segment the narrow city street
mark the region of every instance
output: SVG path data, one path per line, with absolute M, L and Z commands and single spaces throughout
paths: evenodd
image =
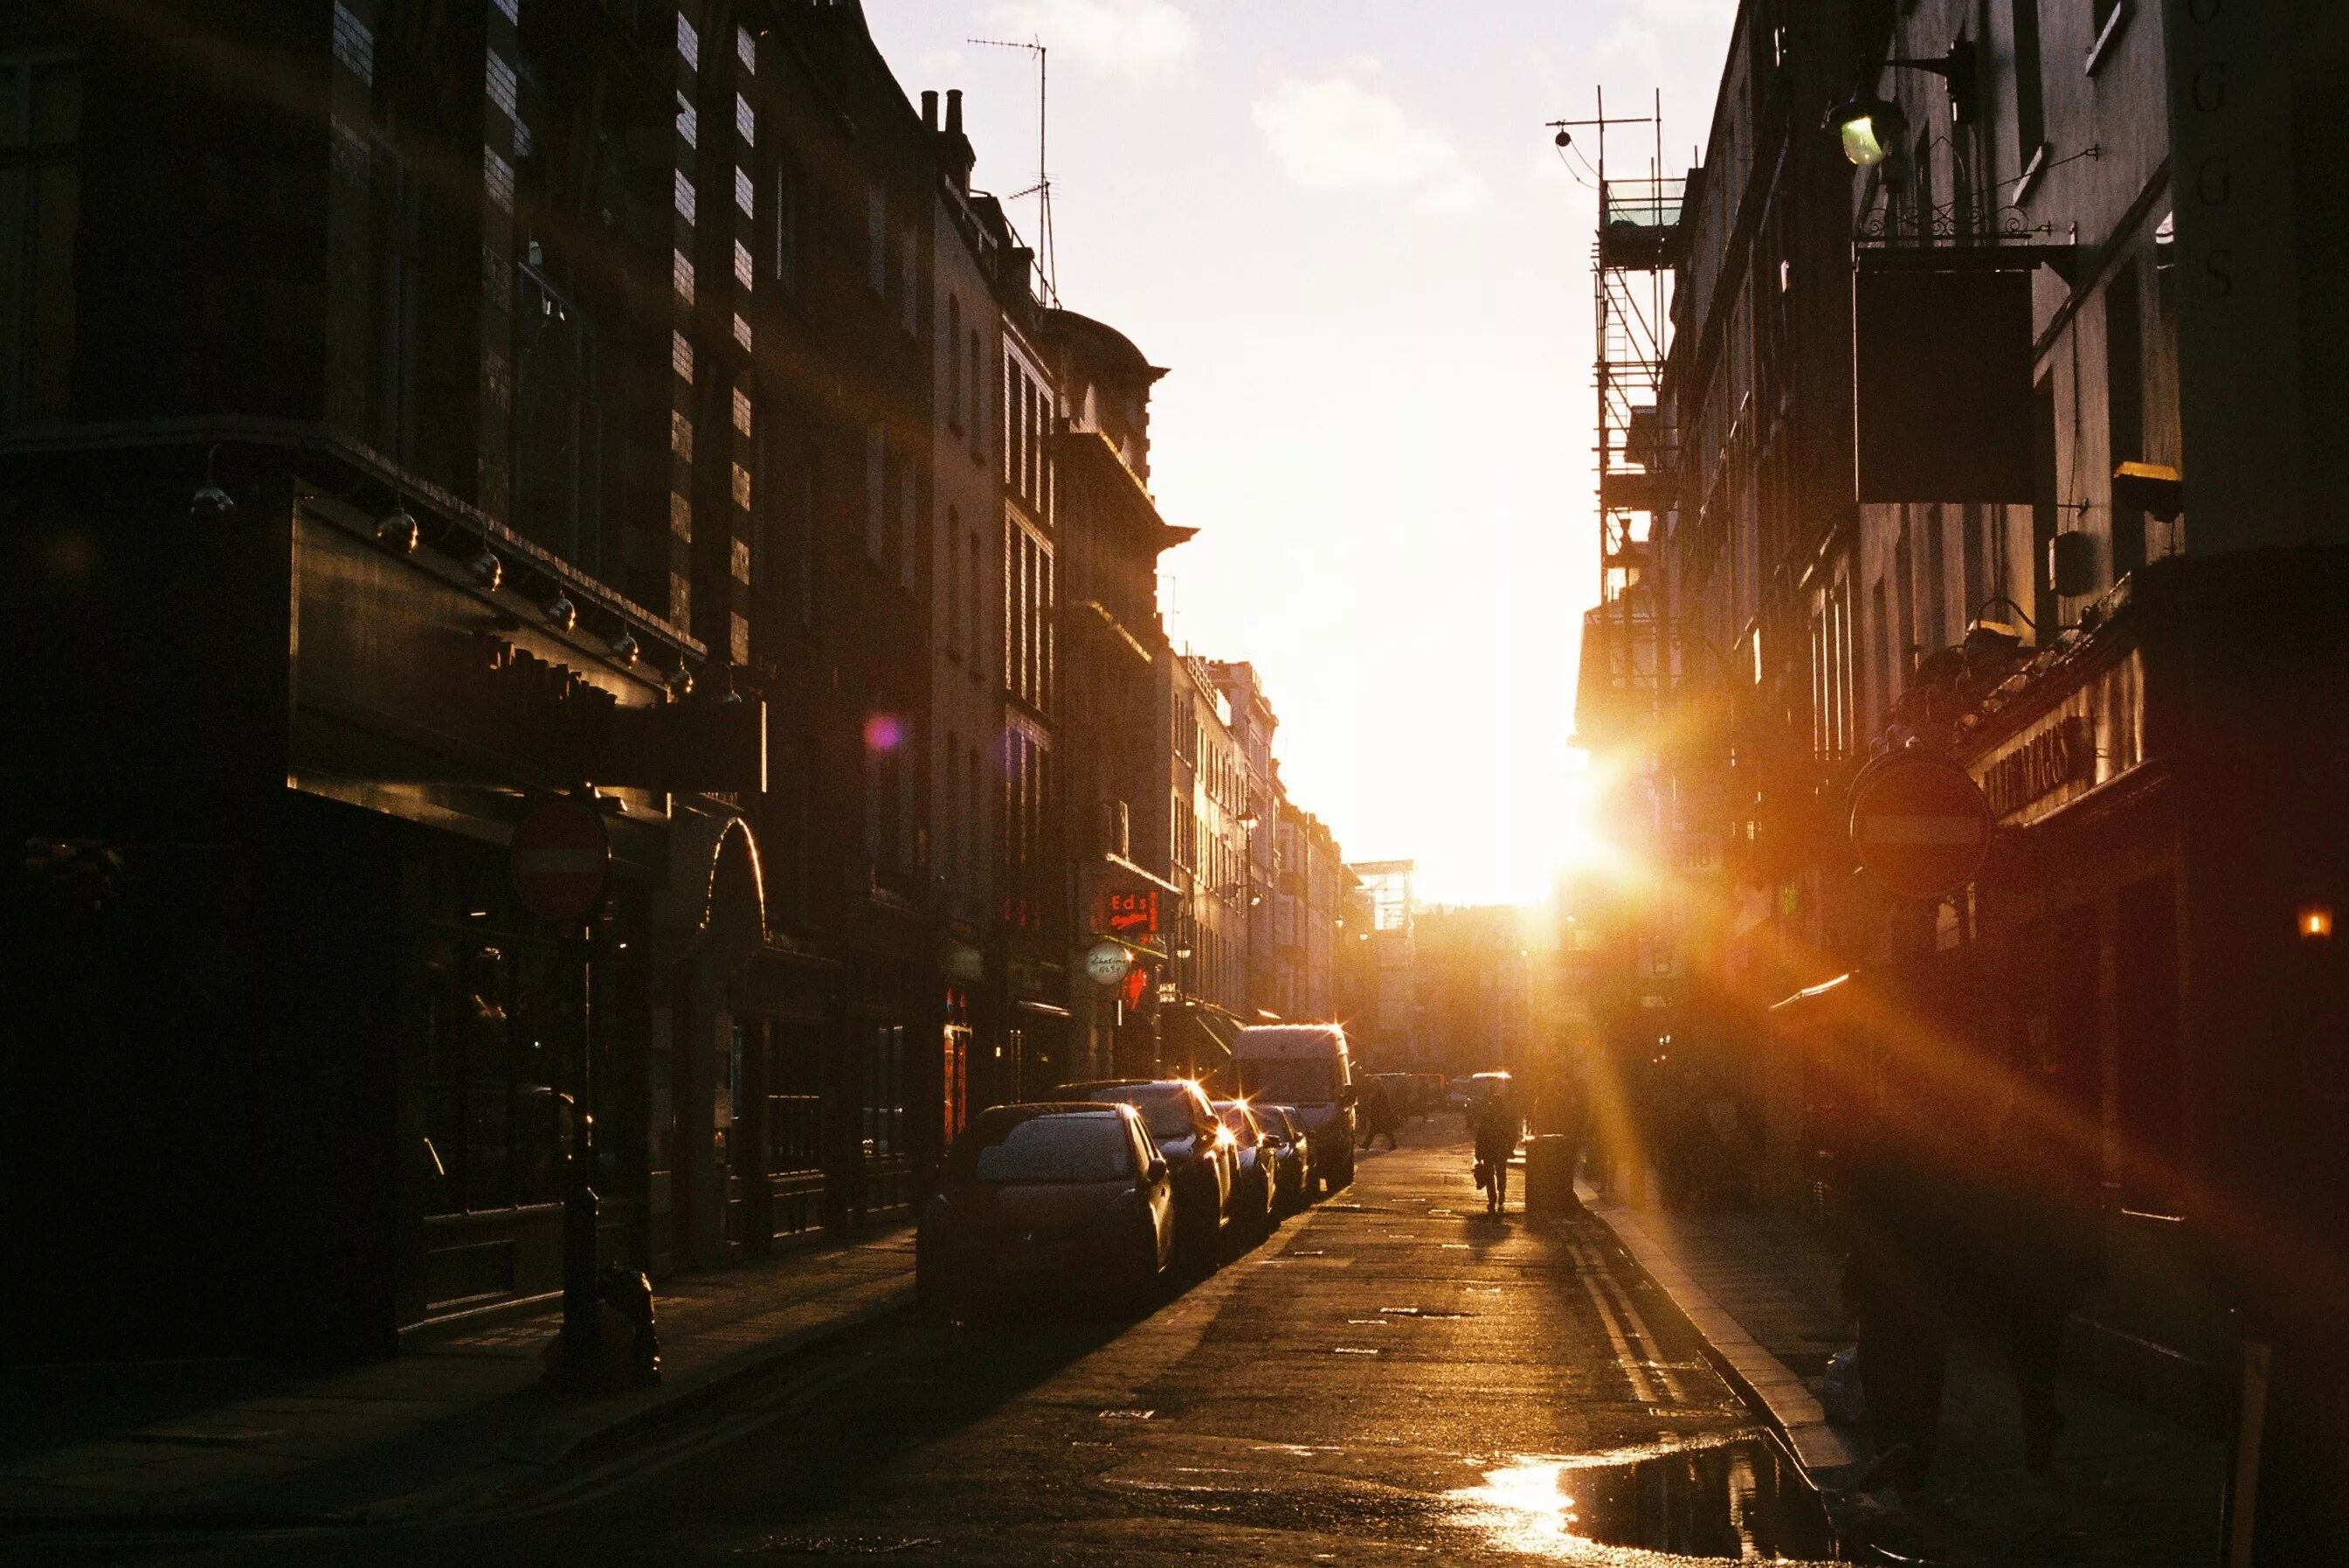
M 762 1389 L 538 1491 L 424 1527 L 150 1544 L 153 1560 L 220 1562 L 687 1563 L 863 1561 L 1136 1564 L 1222 1557 L 1264 1563 L 1670 1561 L 1609 1548 L 1646 1547 L 1691 1555 L 1825 1555 L 1824 1519 L 1723 1383 L 1704 1365 L 1685 1325 L 1592 1221 L 1486 1217 L 1448 1118 L 1400 1151 L 1364 1158 L 1356 1185 L 1289 1222 L 1256 1250 L 1130 1325 L 1021 1311 L 951 1324 L 905 1315 L 792 1365 Z M 119 1559 L 127 1544 L 89 1542 L 60 1560 Z

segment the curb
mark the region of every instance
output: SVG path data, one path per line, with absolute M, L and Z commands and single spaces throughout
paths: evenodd
M 1683 1269 L 1666 1244 L 1651 1233 L 1634 1212 L 1603 1202 L 1597 1192 L 1578 1182 L 1578 1193 L 1588 1212 L 1604 1223 L 1630 1256 L 1696 1328 L 1707 1360 L 1747 1405 L 1760 1414 L 1785 1445 L 1813 1485 L 1823 1491 L 1845 1489 L 1866 1469 L 1867 1460 L 1826 1418 L 1817 1399 L 1794 1371 L 1769 1353 Z
M 413 1522 L 437 1514 L 454 1515 L 485 1491 L 483 1471 L 492 1469 L 542 1470 L 606 1452 L 653 1428 L 706 1408 L 803 1353 L 866 1329 L 912 1308 L 916 1300 L 910 1279 L 875 1300 L 841 1315 L 732 1353 L 684 1377 L 618 1397 L 605 1409 L 582 1408 L 566 1423 L 559 1405 L 541 1429 L 509 1440 L 488 1453 L 471 1472 L 418 1490 L 338 1510 L 269 1509 L 220 1505 L 104 1511 L 17 1511 L 0 1517 L 0 1538 L 103 1536 L 110 1532 L 169 1535 L 204 1531 L 247 1533 L 346 1530 Z

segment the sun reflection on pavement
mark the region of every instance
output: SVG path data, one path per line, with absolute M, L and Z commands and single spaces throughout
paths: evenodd
M 1763 1491 L 1753 1467 L 1733 1439 L 1721 1443 L 1640 1445 L 1602 1453 L 1568 1457 L 1525 1455 L 1507 1456 L 1510 1462 L 1483 1472 L 1483 1484 L 1445 1493 L 1456 1509 L 1452 1523 L 1481 1533 L 1493 1546 L 1526 1555 L 1600 1568 L 1688 1568 L 1731 1560 L 1780 1563 L 1789 1568 L 1810 1568 L 1811 1560 L 1775 1557 L 1755 1537 L 1750 1526 Z M 1600 1474 L 1718 1446 L 1731 1447 L 1729 1513 L 1738 1547 L 1734 1553 L 1694 1555 L 1594 1538 L 1590 1533 L 1614 1535 L 1630 1521 L 1615 1520 L 1616 1528 L 1581 1517 L 1588 1503 L 1577 1498 L 1576 1476 L 1596 1484 Z

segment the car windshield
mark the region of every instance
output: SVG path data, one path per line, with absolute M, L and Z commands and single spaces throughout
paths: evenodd
M 1186 1136 L 1193 1130 L 1194 1105 L 1189 1091 L 1178 1084 L 1140 1084 L 1094 1089 L 1089 1097 L 1098 1101 L 1127 1103 L 1135 1107 L 1153 1138 L 1160 1142 Z
M 1334 1064 L 1329 1057 L 1261 1057 L 1241 1059 L 1237 1064 L 1241 1088 L 1249 1094 L 1268 1096 L 1287 1103 L 1327 1103 L 1336 1099 Z
M 1121 1118 L 1082 1114 L 1029 1118 L 1005 1124 L 977 1128 L 956 1148 L 952 1161 L 956 1175 L 983 1183 L 1071 1183 L 1104 1181 L 1133 1174 L 1133 1148 Z
M 1237 1102 L 1218 1102 L 1216 1108 L 1225 1126 L 1234 1133 L 1242 1148 L 1251 1146 L 1257 1138 L 1257 1128 L 1251 1120 L 1247 1108 Z

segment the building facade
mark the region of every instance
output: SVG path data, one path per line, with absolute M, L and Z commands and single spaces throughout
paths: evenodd
M 2343 138 L 2324 107 L 2349 27 L 2329 6 L 2240 15 L 2220 7 L 1996 4 L 1785 9 L 1741 5 L 1710 138 L 1669 236 L 1672 325 L 1648 494 L 1652 558 L 1634 562 L 1655 658 L 1587 660 L 1581 713 L 1623 782 L 1612 811 L 1661 892 L 1597 911 L 1594 1023 L 1630 1057 L 1669 1037 L 1711 1046 L 1759 1150 L 1761 1184 L 1789 1202 L 1833 1208 L 1837 1185 L 1819 1152 L 1869 1118 L 1965 1152 L 1977 1179 L 2094 1212 L 2072 1338 L 2082 1359 L 2189 1413 L 2271 1411 L 2230 1431 L 2257 1480 L 2258 1562 L 2337 1553 L 2337 1522 L 2316 1501 L 2349 1421 L 2349 1398 L 2307 1302 L 2349 1260 L 2349 1234 L 2309 1194 L 2337 1188 L 2341 1123 L 2330 1092 L 2333 888 L 2323 752 L 2339 735 L 2322 675 L 2338 613 L 2339 478 L 2318 454 L 2344 423 L 2338 367 L 2302 350 L 2339 328 L 2327 256 L 2344 222 L 2326 171 Z M 1855 796 L 1896 758 L 1962 769 L 1998 824 L 1980 863 L 1931 897 L 1896 896 L 1869 876 L 1848 828 Z M 1619 1131 L 1636 1138 L 1653 1088 L 1615 1071 Z

